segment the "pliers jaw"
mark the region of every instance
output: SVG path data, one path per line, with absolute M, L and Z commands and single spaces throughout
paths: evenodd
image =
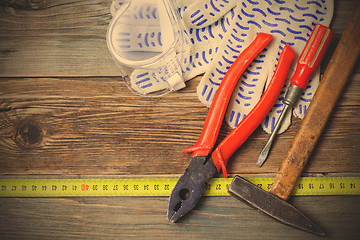
M 217 173 L 217 169 L 214 164 L 212 158 L 208 158 L 207 156 L 197 156 L 192 158 L 189 164 L 184 173 L 180 178 L 173 190 L 170 196 L 168 212 L 167 213 L 167 219 L 171 222 L 175 222 L 195 207 L 200 198 L 203 194 L 210 179 Z

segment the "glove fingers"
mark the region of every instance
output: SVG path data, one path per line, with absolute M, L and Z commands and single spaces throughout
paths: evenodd
M 231 98 L 228 110 L 226 114 L 226 122 L 230 127 L 235 128 L 247 115 L 252 109 L 254 105 L 258 102 L 261 97 L 265 84 L 269 76 L 272 71 L 268 66 L 270 66 L 265 61 L 266 56 L 261 53 L 254 61 L 255 64 L 251 64 L 246 70 L 239 80 L 234 90 L 234 92 Z
M 256 32 L 246 31 L 241 30 L 242 26 L 237 24 L 238 18 L 232 17 L 230 23 L 230 27 L 231 31 L 227 31 L 224 39 L 226 39 L 219 48 L 218 52 L 214 57 L 215 61 L 207 68 L 210 69 L 206 72 L 197 88 L 197 93 L 200 100 L 203 104 L 209 107 L 218 88 L 223 78 L 230 67 L 243 50 L 248 46 L 252 39 L 256 37 Z M 274 61 L 266 60 L 268 55 L 272 56 L 266 48 L 252 63 L 238 82 L 230 101 L 226 118 L 227 123 L 232 127 L 236 127 L 239 122 L 250 112 L 252 108 L 260 98 L 270 70 L 269 63 Z
M 217 61 L 213 61 L 208 67 L 209 70 L 205 73 L 200 82 L 197 88 L 197 94 L 201 102 L 206 106 L 210 107 L 211 103 L 218 88 L 223 78 L 230 67 L 239 55 L 241 47 L 239 44 L 237 48 L 232 46 L 230 38 L 229 41 L 224 43 L 219 48 L 218 52 L 215 54 L 214 59 L 217 59 Z
M 185 24 L 189 27 L 198 28 L 202 28 L 211 25 L 222 17 L 232 9 L 236 6 L 236 1 L 220 0 L 215 1 L 213 0 L 206 0 L 204 1 L 198 1 L 189 5 L 189 6 L 184 17 Z
M 235 15 L 234 10 L 231 10 L 223 16 L 210 25 L 203 26 L 202 28 L 197 28 L 191 27 L 186 30 L 187 34 L 188 34 L 191 47 L 190 54 L 185 56 L 183 64 L 184 68 L 183 69 L 184 73 L 183 76 L 186 81 L 200 74 L 202 74 L 207 70 L 209 65 L 212 61 L 219 48 L 219 44 L 222 40 L 230 28 L 230 23 L 232 22 Z M 177 3 L 179 14 L 183 19 L 189 16 L 190 12 L 189 8 L 194 3 L 191 1 L 182 0 Z

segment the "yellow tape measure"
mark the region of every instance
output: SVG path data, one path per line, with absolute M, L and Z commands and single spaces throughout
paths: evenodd
M 144 179 L 138 178 L 130 179 L 112 179 L 107 179 L 0 179 L 0 197 L 70 197 L 93 196 L 169 196 L 178 179 L 176 178 L 150 178 Z M 360 195 L 360 177 L 301 177 L 296 186 L 293 195 Z M 227 190 L 233 178 L 213 178 L 207 186 L 204 196 L 229 196 Z M 265 190 L 269 190 L 274 178 L 257 178 L 245 178 L 249 181 Z

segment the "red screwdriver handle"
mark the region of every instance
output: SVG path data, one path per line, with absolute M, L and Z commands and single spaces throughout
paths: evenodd
M 283 87 L 289 71 L 292 62 L 295 57 L 295 53 L 288 44 L 286 45 L 281 54 L 273 76 L 266 90 L 261 98 L 250 112 L 239 124 L 217 147 L 212 154 L 212 158 L 218 171 L 222 170 L 224 177 L 227 177 L 226 165 L 231 156 L 246 140 L 261 123 L 275 103 Z
M 233 90 L 244 71 L 253 60 L 266 46 L 273 38 L 271 35 L 263 33 L 259 33 L 253 42 L 242 52 L 231 66 L 224 77 L 215 95 L 204 124 L 202 132 L 197 142 L 194 146 L 183 151 L 185 153 L 193 152 L 192 156 L 207 156 L 212 150 L 214 146 L 220 130 L 227 107 L 229 101 L 231 97 Z
M 309 39 L 306 44 L 304 50 L 303 50 L 297 63 L 297 67 L 293 76 L 291 79 L 291 83 L 305 90 L 305 88 L 310 77 L 319 66 L 324 56 L 333 36 L 333 31 L 325 26 L 317 24 L 314 28 L 311 34 Z

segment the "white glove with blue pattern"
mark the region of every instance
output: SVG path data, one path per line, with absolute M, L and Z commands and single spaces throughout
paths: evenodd
M 239 81 L 235 89 L 226 114 L 226 121 L 231 127 L 235 127 L 251 110 L 260 98 L 268 80 L 270 80 L 275 69 L 279 55 L 285 44 L 290 44 L 299 57 L 315 25 L 319 24 L 329 26 L 333 13 L 333 0 L 316 0 L 308 1 L 300 0 L 294 1 L 272 0 L 244 0 L 238 1 L 216 0 L 207 0 L 205 1 L 197 1 L 190 5 L 187 10 L 192 14 L 187 14 L 184 20 L 186 24 L 195 28 L 203 28 L 219 18 L 227 11 L 235 11 L 234 18 L 229 18 L 230 26 L 212 62 L 208 68 L 197 89 L 199 99 L 207 106 L 210 105 L 224 75 L 240 53 L 250 44 L 258 32 L 263 32 L 271 34 L 275 37 L 268 46 L 253 62 Z M 312 77 L 304 93 L 294 111 L 295 116 L 302 118 L 305 113 L 319 82 L 320 74 L 319 69 Z M 268 133 L 272 131 L 283 107 L 282 100 L 289 82 L 288 80 L 277 102 L 262 124 L 263 129 Z M 291 112 L 283 123 L 279 133 L 285 131 L 291 123 Z M 291 69 L 295 70 L 297 58 Z M 293 75 L 290 71 L 289 76 Z

